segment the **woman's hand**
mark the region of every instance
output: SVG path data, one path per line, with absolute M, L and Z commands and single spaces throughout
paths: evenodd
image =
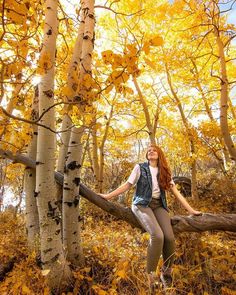
M 98 195 L 107 200 L 111 199 L 112 197 L 111 198 L 110 194 L 101 194 L 99 193 Z
M 193 209 L 188 212 L 191 214 L 197 216 L 203 215 L 203 213 L 199 211 Z

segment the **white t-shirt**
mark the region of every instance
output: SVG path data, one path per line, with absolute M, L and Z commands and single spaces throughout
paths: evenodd
M 158 168 L 159 167 L 153 167 L 149 166 L 152 178 L 152 197 L 155 198 L 160 198 L 160 188 L 157 180 Z M 136 164 L 131 173 L 127 181 L 128 182 L 133 185 L 136 185 L 139 179 L 141 173 L 139 164 Z M 173 180 L 171 180 L 171 184 L 175 184 Z

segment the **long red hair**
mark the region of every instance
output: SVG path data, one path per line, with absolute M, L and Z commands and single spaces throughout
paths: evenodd
M 169 190 L 171 186 L 170 181 L 171 183 L 172 178 L 171 175 L 171 171 L 168 164 L 165 156 L 161 148 L 158 146 L 154 144 L 149 145 L 149 147 L 151 147 L 155 148 L 158 153 L 158 160 L 159 178 L 159 185 L 161 189 L 165 190 Z M 148 159 L 148 153 L 147 151 L 146 155 L 147 161 Z

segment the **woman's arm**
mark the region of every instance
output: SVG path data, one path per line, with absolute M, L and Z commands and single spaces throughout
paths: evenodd
M 127 182 L 123 184 L 113 191 L 107 194 L 97 194 L 104 198 L 108 200 L 121 194 L 129 190 L 132 186 L 132 184 L 128 182 Z
M 190 214 L 197 215 L 201 215 L 202 213 L 202 212 L 195 210 L 191 207 L 187 201 L 182 195 L 177 188 L 176 185 L 172 185 L 170 189 L 170 190 L 182 205 Z

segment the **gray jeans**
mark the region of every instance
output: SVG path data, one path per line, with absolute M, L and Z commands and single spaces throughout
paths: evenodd
M 170 217 L 168 213 L 162 206 L 160 199 L 152 199 L 151 204 L 150 202 L 149 207 L 145 207 L 140 205 L 132 205 L 132 210 L 135 215 L 144 229 L 150 234 L 150 238 L 148 247 L 147 252 L 147 272 L 149 273 L 154 271 L 155 273 L 161 253 L 163 257 L 163 269 L 166 270 L 170 269 L 171 265 L 173 264 L 175 247 L 174 235 L 170 220 Z

